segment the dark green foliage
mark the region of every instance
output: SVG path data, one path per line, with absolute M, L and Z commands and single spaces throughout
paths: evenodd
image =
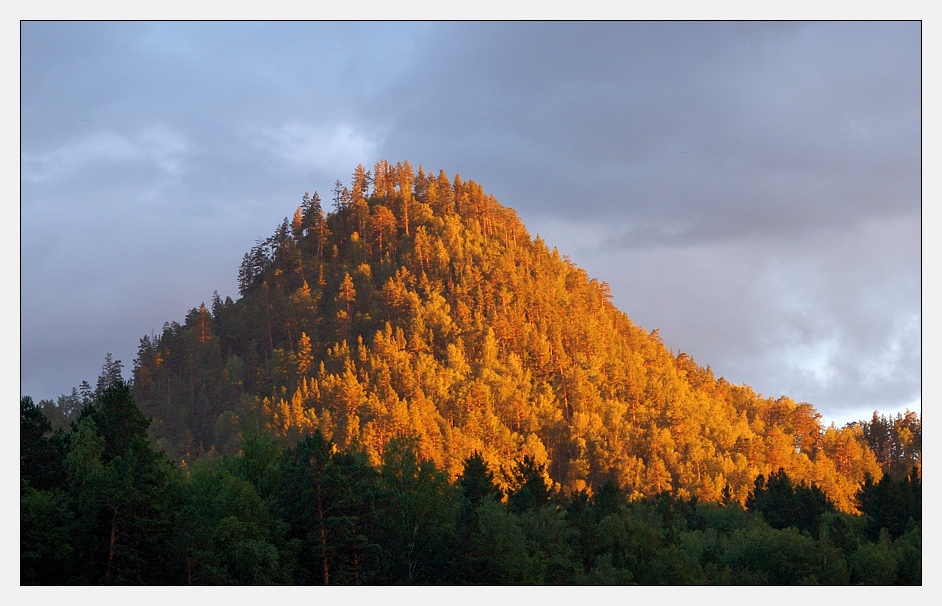
M 36 489 L 21 479 L 21 583 L 26 584 L 490 584 L 636 584 L 652 585 L 721 584 L 921 584 L 921 524 L 913 513 L 906 518 L 906 530 L 894 537 L 885 525 L 874 539 L 866 531 L 902 492 L 919 493 L 914 481 L 869 483 L 861 493 L 861 506 L 870 513 L 860 517 L 828 510 L 802 518 L 800 493 L 816 494 L 780 473 L 758 482 L 747 511 L 736 503 L 721 505 L 663 493 L 653 498 L 629 501 L 613 482 L 563 495 L 551 491 L 543 467 L 527 456 L 513 465 L 511 489 L 505 502 L 483 457 L 474 454 L 466 460 L 463 473 L 452 482 L 432 463 L 419 458 L 414 440 L 392 440 L 379 468 L 372 467 L 360 451 L 343 452 L 317 431 L 286 451 L 262 432 L 243 440 L 241 454 L 197 461 L 183 472 L 151 448 L 141 417 L 123 384 L 117 382 L 84 412 L 68 439 L 63 488 Z M 25 402 L 26 435 L 40 435 L 49 429 Z M 28 468 L 44 450 L 31 448 L 22 462 Z
M 869 475 L 865 477 L 864 483 L 857 496 L 857 503 L 860 510 L 867 518 L 867 535 L 872 540 L 876 540 L 883 529 L 887 530 L 891 538 L 895 539 L 914 526 L 921 524 L 921 480 L 915 467 L 907 477 L 897 480 L 886 474 L 876 484 Z
M 67 440 L 67 450 L 59 465 L 63 470 L 61 488 L 37 490 L 27 485 L 35 474 L 25 473 L 21 494 L 21 528 L 24 582 L 86 584 L 90 583 L 129 584 L 172 582 L 178 564 L 172 553 L 173 519 L 180 506 L 180 475 L 167 458 L 152 449 L 147 432 L 148 422 L 135 405 L 128 386 L 116 378 L 78 417 Z M 30 470 L 48 454 L 48 450 L 34 447 L 24 451 L 23 469 Z M 28 409 L 26 419 L 36 419 Z M 26 424 L 35 428 L 36 422 Z
M 898 556 L 897 578 L 893 581 L 896 585 L 922 585 L 922 568 L 921 549 L 922 545 L 921 522 L 914 525 L 905 533 L 896 539 L 893 543 Z
M 457 483 L 471 508 L 476 508 L 484 498 L 491 496 L 499 500 L 502 496 L 502 492 L 496 483 L 494 474 L 488 467 L 480 453 L 476 451 L 465 461 L 464 470 L 458 479 Z
M 75 570 L 74 582 L 132 584 L 169 582 L 179 565 L 170 550 L 174 516 L 180 505 L 181 487 L 179 473 L 164 455 L 153 450 L 147 432 L 148 421 L 137 407 L 126 384 L 118 380 L 100 395 L 95 405 L 83 411 L 72 437 L 67 462 L 72 492 L 76 502 L 76 554 L 80 564 Z
M 48 585 L 59 584 L 69 577 L 74 550 L 71 534 L 73 523 L 73 515 L 68 494 L 59 489 L 41 490 L 34 488 L 21 479 L 20 520 L 20 581 L 22 585 Z
M 666 491 L 656 496 L 653 500 L 657 511 L 663 521 L 665 528 L 671 529 L 674 535 L 690 530 L 706 530 L 706 521 L 698 511 L 696 496 L 689 499 L 681 499 Z
M 502 572 L 489 543 L 483 536 L 488 529 L 486 524 L 482 526 L 480 511 L 482 507 L 491 508 L 491 503 L 495 504 L 502 498 L 502 492 L 495 481 L 495 477 L 479 452 L 475 452 L 466 459 L 462 473 L 455 482 L 460 490 L 460 504 L 456 526 L 456 539 L 465 547 L 457 549 L 454 565 L 458 577 L 470 584 L 493 584 L 501 582 Z
M 384 454 L 380 474 L 380 508 L 386 513 L 378 519 L 379 536 L 384 547 L 380 582 L 391 584 L 439 584 L 449 582 L 453 569 L 452 557 L 458 544 L 455 532 L 455 521 L 458 511 L 458 491 L 432 462 L 418 458 L 413 439 L 398 439 L 390 442 Z
M 20 403 L 20 480 L 35 489 L 48 489 L 64 486 L 65 475 L 64 464 L 65 445 L 64 436 L 61 431 L 53 433 L 51 425 L 41 409 L 35 405 L 30 397 L 24 396 Z
M 508 501 L 511 512 L 519 514 L 527 511 L 538 510 L 549 502 L 552 496 L 551 486 L 547 483 L 545 466 L 536 463 L 532 456 L 527 455 L 514 464 L 510 472 L 510 484 L 511 488 L 508 494 Z
M 298 567 L 297 580 L 305 584 L 360 584 L 374 582 L 378 548 L 368 535 L 378 522 L 374 517 L 379 487 L 377 473 L 356 453 L 339 453 L 332 443 L 317 431 L 287 452 L 280 473 L 281 479 L 278 502 L 288 526 L 288 537 L 296 546 L 294 557 Z
M 477 509 L 479 529 L 471 538 L 469 548 L 473 555 L 471 566 L 464 581 L 471 584 L 500 585 L 517 585 L 538 584 L 544 581 L 539 575 L 528 546 L 526 536 L 519 517 L 508 511 L 504 506 L 492 499 L 485 499 Z
M 279 482 L 284 475 L 281 469 L 284 453 L 277 441 L 268 433 L 256 430 L 244 432 L 239 456 L 231 459 L 234 474 L 250 483 L 262 498 L 267 499 L 274 497 L 279 493 L 280 487 Z
M 730 538 L 730 548 L 725 558 L 726 564 L 731 568 L 732 584 L 763 585 L 827 584 L 826 572 L 817 556 L 814 540 L 793 527 L 781 530 L 764 527 L 755 527 L 737 532 Z
M 642 584 L 655 585 L 701 585 L 708 584 L 709 580 L 702 569 L 698 560 L 690 552 L 679 545 L 672 543 L 659 550 L 651 561 L 646 563 L 643 573 L 640 577 Z
M 55 584 L 67 577 L 74 550 L 71 540 L 73 518 L 65 470 L 65 439 L 61 431 L 52 435 L 50 423 L 28 395 L 20 400 L 20 547 L 21 551 L 20 572 L 22 584 Z
M 858 584 L 887 585 L 894 584 L 897 574 L 897 561 L 889 542 L 880 542 L 876 543 L 868 543 L 864 545 L 848 558 L 851 568 L 853 580 Z
M 839 550 L 845 557 L 853 554 L 859 547 L 864 539 L 866 519 L 859 516 L 853 516 L 838 512 L 833 512 L 822 515 L 819 536 L 821 541 Z
M 145 417 L 135 402 L 128 384 L 118 379 L 102 392 L 93 410 L 87 415 L 80 416 L 80 423 L 83 417 L 93 419 L 104 441 L 104 450 L 102 454 L 105 461 L 110 461 L 127 453 L 132 450 L 142 450 L 148 442 L 147 430 L 151 421 Z
M 747 509 L 760 512 L 768 523 L 774 528 L 779 529 L 793 527 L 817 537 L 820 517 L 825 513 L 836 510 L 823 491 L 813 485 L 809 487 L 802 483 L 795 485 L 782 469 L 768 477 L 768 481 L 761 475 L 756 478 L 755 487 L 746 502 Z
M 185 485 L 183 502 L 176 519 L 175 535 L 178 549 L 185 559 L 187 584 L 206 585 L 268 585 L 288 582 L 290 578 L 276 543 L 283 528 L 279 520 L 273 517 L 269 508 L 249 482 L 232 474 L 223 462 L 207 461 L 198 464 L 193 468 Z
M 551 503 L 538 508 L 526 511 L 520 515 L 521 525 L 525 534 L 535 574 L 542 584 L 572 585 L 579 579 L 584 571 L 582 564 L 579 560 L 576 546 L 578 531 L 571 526 L 563 508 Z
M 592 503 L 596 518 L 601 519 L 608 515 L 614 514 L 626 501 L 624 493 L 619 488 L 615 482 L 609 479 L 605 481 L 595 494 L 592 497 Z

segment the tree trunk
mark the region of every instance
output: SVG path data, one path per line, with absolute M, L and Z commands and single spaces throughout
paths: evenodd
M 329 584 L 329 568 L 327 554 L 327 548 L 326 533 L 324 521 L 324 514 L 322 498 L 321 497 L 320 484 L 318 481 L 317 486 L 318 495 L 317 502 L 319 521 L 319 530 L 321 546 L 321 553 L 323 576 L 323 582 L 325 586 Z
M 108 559 L 105 578 L 109 578 L 111 570 L 114 553 L 116 531 L 116 527 L 118 512 L 118 506 L 114 506 L 113 511 L 113 516 L 110 535 Z

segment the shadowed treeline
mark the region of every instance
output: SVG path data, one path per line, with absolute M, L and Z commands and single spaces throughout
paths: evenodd
M 567 494 L 551 487 L 545 468 L 528 455 L 497 473 L 476 453 L 470 455 L 454 482 L 432 462 L 417 455 L 413 440 L 395 439 L 388 444 L 378 467 L 361 450 L 342 451 L 318 431 L 286 449 L 265 432 L 245 438 L 239 454 L 210 457 L 178 467 L 153 449 L 147 426 L 126 385 L 119 381 L 86 407 L 68 432 L 55 431 L 28 397 L 21 401 L 21 584 L 646 584 L 921 584 L 921 483 L 918 477 L 865 482 L 856 499 L 863 515 L 841 514 L 819 488 L 793 483 L 784 472 L 758 478 L 743 507 L 736 502 L 706 503 L 665 493 L 633 501 L 613 482 Z

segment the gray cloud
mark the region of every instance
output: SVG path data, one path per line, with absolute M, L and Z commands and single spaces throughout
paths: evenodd
M 813 190 L 842 188 L 891 174 L 918 177 L 919 97 L 919 63 L 890 62 L 869 41 L 871 24 L 848 24 L 828 29 L 820 25 L 743 25 L 718 23 L 663 26 L 656 24 L 594 24 L 515 28 L 507 24 L 460 28 L 427 41 L 433 65 L 416 65 L 417 76 L 401 86 L 386 110 L 395 127 L 388 138 L 391 147 L 436 147 L 435 141 L 474 164 L 490 165 L 495 155 L 527 175 L 527 189 L 562 201 L 590 191 L 610 194 L 594 201 L 590 210 L 600 217 L 615 211 L 626 217 L 702 217 L 705 203 L 716 213 L 731 213 L 757 205 L 780 208 L 786 190 L 813 176 Z M 805 195 L 790 197 L 809 214 L 808 224 L 827 219 L 826 204 L 811 204 Z M 898 39 L 913 24 L 899 24 L 886 29 Z M 918 40 L 910 36 L 908 52 L 918 56 Z M 547 196 L 521 196 L 523 205 Z M 872 66 L 864 74 L 858 63 Z M 572 207 L 562 202 L 558 213 Z
M 746 382 L 762 393 L 803 398 L 834 418 L 868 408 L 897 409 L 918 400 L 920 391 L 921 34 L 918 22 L 789 23 L 475 23 L 23 22 L 21 68 L 22 393 L 45 399 L 95 377 L 107 350 L 131 366 L 139 338 L 218 292 L 234 296 L 238 262 L 257 237 L 267 236 L 310 190 L 327 197 L 335 179 L 348 180 L 353 168 L 386 157 L 476 180 L 505 204 L 516 208 L 529 229 L 611 286 L 617 302 L 638 325 L 660 329 L 665 341 L 735 382 Z

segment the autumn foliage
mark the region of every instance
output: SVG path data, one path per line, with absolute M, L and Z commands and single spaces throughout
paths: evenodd
M 854 496 L 867 475 L 878 479 L 883 472 L 860 427 L 823 427 L 813 406 L 784 397 L 770 398 L 719 377 L 684 353 L 671 351 L 654 332 L 638 327 L 612 304 L 608 287 L 527 232 L 514 211 L 501 205 L 477 183 L 382 161 L 371 172 L 357 166 L 349 188 L 337 183 L 331 212 L 324 213 L 318 194 L 306 195 L 293 215 L 245 255 L 239 274 L 241 299 L 219 298 L 190 312 L 183 324 L 167 323 L 160 335 L 142 338 L 133 376 L 134 396 L 150 418 L 157 445 L 176 460 L 190 460 L 208 453 L 236 453 L 245 427 L 265 427 L 289 446 L 319 430 L 342 449 L 359 448 L 378 466 L 393 439 L 413 439 L 419 455 L 455 479 L 469 456 L 476 452 L 494 470 L 526 457 L 545 468 L 552 485 L 568 493 L 615 482 L 632 500 L 662 493 L 713 503 L 725 498 L 744 503 L 758 476 L 769 477 L 781 469 L 794 481 L 816 486 L 842 511 L 855 512 Z

